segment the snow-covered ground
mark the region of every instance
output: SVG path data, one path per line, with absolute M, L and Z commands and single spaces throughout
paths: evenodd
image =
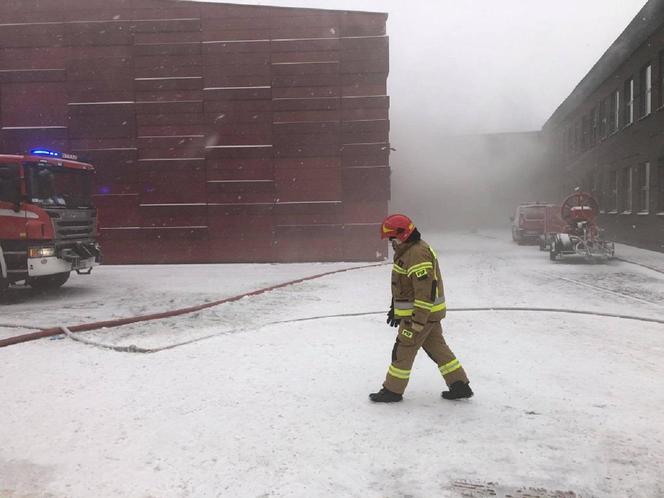
M 379 388 L 389 364 L 395 331 L 386 325 L 384 313 L 389 303 L 389 265 L 336 274 L 175 318 L 77 334 L 87 341 L 118 347 L 133 346 L 161 351 L 151 354 L 127 353 L 85 344 L 63 336 L 0 348 L 0 497 L 363 497 L 419 497 L 552 496 L 657 498 L 664 496 L 664 323 L 595 315 L 601 313 L 664 320 L 664 254 L 622 247 L 626 260 L 592 265 L 571 261 L 553 262 L 535 247 L 513 245 L 508 232 L 424 235 L 438 249 L 450 312 L 443 323 L 448 341 L 466 369 L 477 396 L 464 402 L 441 400 L 442 379 L 426 354 L 419 354 L 403 403 L 388 406 L 371 404 L 366 395 Z M 46 296 L 16 288 L 0 307 L 0 339 L 29 331 L 23 327 L 49 327 L 131 316 L 210 302 L 297 278 L 356 265 L 350 264 L 268 265 L 104 266 L 88 277 L 74 276 L 59 292 Z M 589 314 L 535 311 L 495 311 L 504 307 L 561 309 Z

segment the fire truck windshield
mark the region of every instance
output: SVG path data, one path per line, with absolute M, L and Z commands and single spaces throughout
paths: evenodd
M 92 174 L 87 171 L 40 163 L 25 163 L 28 192 L 31 202 L 47 207 L 80 208 L 91 207 L 91 190 Z

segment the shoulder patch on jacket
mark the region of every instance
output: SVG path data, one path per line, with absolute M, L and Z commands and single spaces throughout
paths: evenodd
M 427 273 L 427 269 L 423 269 L 425 268 L 415 271 L 415 275 L 419 280 L 423 280 L 427 278 L 428 274 Z

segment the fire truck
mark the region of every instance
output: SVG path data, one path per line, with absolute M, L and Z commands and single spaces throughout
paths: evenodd
M 92 183 L 95 170 L 92 165 L 78 161 L 76 156 L 44 149 L 35 149 L 24 155 L 0 155 L 0 292 L 6 290 L 9 285 L 22 282 L 37 290 L 48 290 L 58 288 L 67 281 L 72 271 L 82 274 L 89 274 L 101 261 L 101 252 L 97 240 L 97 213 L 91 201 Z

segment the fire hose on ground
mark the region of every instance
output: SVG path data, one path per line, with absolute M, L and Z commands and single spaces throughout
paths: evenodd
M 240 332 L 249 332 L 276 325 L 335 318 L 353 317 L 375 315 L 384 315 L 386 310 L 377 311 L 323 315 L 268 322 L 251 328 L 239 330 L 226 330 L 181 342 L 155 348 L 144 348 L 133 345 L 123 346 L 101 343 L 84 338 L 75 334 L 65 326 L 60 326 L 60 334 L 64 333 L 68 337 L 73 340 L 87 345 L 119 352 L 148 354 L 167 350 L 224 335 Z M 503 307 L 471 307 L 467 308 L 450 308 L 447 312 L 498 312 L 505 311 L 562 313 L 577 314 L 634 320 L 663 324 L 664 320 L 652 318 L 589 311 L 554 308 Z
M 69 332 L 77 332 L 116 327 L 144 321 L 148 321 L 167 318 L 195 312 L 223 304 L 237 301 L 244 298 L 259 295 L 274 290 L 330 275 L 361 269 L 383 266 L 392 264 L 387 262 L 340 269 L 301 278 L 267 287 L 235 296 L 199 305 L 145 315 L 80 324 L 68 327 Z M 44 329 L 31 333 L 0 340 L 0 348 L 21 343 L 58 335 L 64 333 L 61 326 Z M 12 327 L 23 327 L 18 325 L 12 325 Z
M 158 348 L 142 348 L 134 346 L 118 346 L 100 343 L 77 336 L 76 332 L 96 330 L 103 328 L 111 328 L 146 321 L 158 320 L 195 312 L 223 304 L 237 301 L 246 297 L 256 296 L 277 289 L 334 274 L 361 269 L 383 266 L 390 263 L 379 263 L 336 270 L 301 278 L 212 302 L 190 307 L 145 315 L 89 323 L 70 326 L 58 326 L 0 340 L 0 348 L 21 343 L 64 334 L 75 341 L 102 348 L 121 352 L 140 353 L 153 353 L 189 344 L 214 337 L 223 334 L 227 334 L 234 331 L 225 331 Z M 664 320 L 660 319 L 629 315 L 606 313 L 593 311 L 556 308 L 522 307 L 468 307 L 466 308 L 448 308 L 448 312 L 500 312 L 505 311 L 563 313 L 608 317 L 664 324 Z M 385 310 L 377 311 L 323 315 L 271 322 L 259 325 L 255 329 L 278 324 L 335 318 L 362 316 L 384 314 Z M 22 325 L 11 325 L 11 327 L 28 328 Z

